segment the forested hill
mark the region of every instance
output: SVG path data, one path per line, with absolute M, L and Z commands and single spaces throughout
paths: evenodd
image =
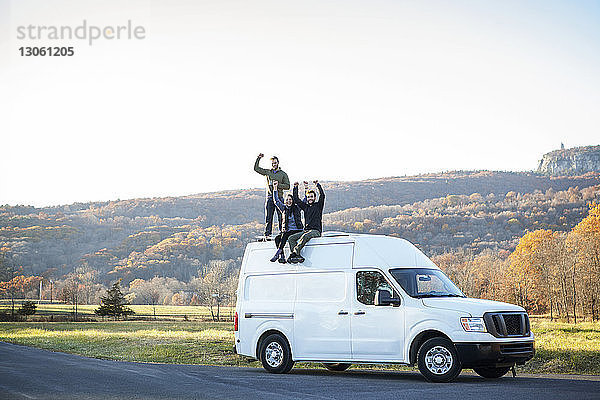
M 0 206 L 0 252 L 5 264 L 19 268 L 26 275 L 42 275 L 60 280 L 74 271 L 93 271 L 98 281 L 105 284 L 117 278 L 123 278 L 125 285 L 136 278 L 149 279 L 155 276 L 172 277 L 186 282 L 205 271 L 213 260 L 227 261 L 232 268 L 238 265 L 246 243 L 262 231 L 264 192 L 262 188 L 174 197 L 71 204 L 58 207 Z M 588 203 L 600 201 L 600 174 L 566 177 L 550 177 L 529 173 L 476 171 L 472 172 L 456 172 L 376 179 L 354 182 L 323 182 L 327 197 L 325 211 L 325 229 L 390 234 L 408 238 L 430 255 L 466 248 L 476 252 L 489 248 L 512 250 L 520 236 L 529 230 L 545 227 L 567 231 L 587 215 Z
M 531 173 L 476 171 L 460 171 L 404 177 L 394 177 L 348 182 L 321 182 L 328 196 L 324 212 L 328 213 L 356 207 L 360 208 L 384 205 L 403 205 L 453 194 L 460 195 L 468 195 L 478 193 L 485 196 L 491 193 L 502 196 L 509 192 L 522 193 L 531 193 L 536 190 L 545 191 L 551 188 L 556 191 L 566 190 L 570 187 L 584 188 L 600 183 L 600 174 L 587 174 L 583 176 L 549 177 Z M 40 213 L 61 216 L 80 216 L 95 217 L 101 220 L 122 217 L 130 218 L 143 217 L 153 217 L 191 222 L 206 227 L 213 225 L 234 225 L 263 220 L 265 193 L 263 188 L 206 193 L 177 197 L 149 198 L 103 202 L 76 203 L 62 206 L 37 208 L 28 206 L 0 207 L 2 227 L 7 226 L 5 217 L 9 215 L 28 215 Z

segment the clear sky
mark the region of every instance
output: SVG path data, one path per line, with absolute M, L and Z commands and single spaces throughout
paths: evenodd
M 0 204 L 54 205 L 83 201 L 178 195 L 262 186 L 264 179 L 250 170 L 258 152 L 278 155 L 291 180 L 350 180 L 462 169 L 534 170 L 542 154 L 557 148 L 600 144 L 600 1 L 383 1 L 271 0 L 56 1 L 0 0 L 0 168 Z M 31 25 L 81 25 L 83 20 L 101 27 L 131 23 L 145 27 L 144 40 L 99 40 L 91 46 L 80 40 L 18 40 L 16 27 Z M 74 46 L 74 57 L 20 57 L 19 46 Z

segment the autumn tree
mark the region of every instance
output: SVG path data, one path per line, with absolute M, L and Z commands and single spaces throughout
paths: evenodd
M 14 302 L 15 298 L 24 297 L 25 292 L 33 288 L 38 284 L 42 277 L 32 276 L 26 277 L 23 275 L 18 275 L 11 279 L 10 281 L 0 282 L 0 294 L 9 296 L 11 300 L 11 316 L 14 320 L 15 316 L 15 304 Z
M 549 275 L 549 268 L 555 261 L 551 250 L 553 243 L 553 232 L 550 230 L 535 230 L 537 231 L 527 233 L 520 239 L 515 251 L 511 254 L 508 272 L 512 278 L 514 285 L 514 297 L 517 303 L 529 311 L 538 312 L 544 312 L 548 306 L 546 297 L 542 291 L 550 289 L 551 281 Z
M 588 311 L 593 321 L 599 319 L 600 293 L 600 204 L 594 204 L 590 206 L 588 215 L 578 224 L 574 227 L 569 235 L 568 243 L 575 251 L 574 271 L 579 271 L 579 275 L 573 272 L 572 277 L 573 286 L 577 281 L 581 289 L 583 302 L 582 308 Z

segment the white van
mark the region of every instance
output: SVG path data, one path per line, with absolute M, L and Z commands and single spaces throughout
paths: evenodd
M 487 378 L 500 378 L 516 364 L 523 364 L 534 356 L 534 339 L 527 314 L 523 308 L 506 303 L 468 298 L 454 285 L 432 261 L 407 240 L 385 236 L 325 232 L 322 237 L 311 240 L 303 250 L 305 262 L 300 264 L 282 264 L 269 261 L 276 250 L 273 242 L 253 242 L 246 247 L 239 278 L 234 326 L 236 353 L 260 360 L 267 371 L 274 373 L 288 373 L 296 361 L 322 362 L 329 370 L 343 371 L 354 363 L 417 364 L 422 374 L 430 381 L 446 382 L 455 378 L 463 368 L 472 368 L 480 375 Z

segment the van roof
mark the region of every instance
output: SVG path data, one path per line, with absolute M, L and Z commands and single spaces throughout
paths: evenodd
M 321 237 L 311 239 L 306 246 L 302 253 L 312 253 L 311 248 L 316 249 L 317 246 L 328 245 L 353 245 L 352 267 L 356 268 L 361 267 L 380 267 L 391 268 L 395 267 L 404 268 L 422 267 L 427 268 L 438 268 L 431 260 L 409 241 L 400 238 L 382 235 L 352 233 L 333 231 L 325 231 Z M 257 250 L 276 249 L 273 241 L 254 242 L 248 245 L 248 250 Z

